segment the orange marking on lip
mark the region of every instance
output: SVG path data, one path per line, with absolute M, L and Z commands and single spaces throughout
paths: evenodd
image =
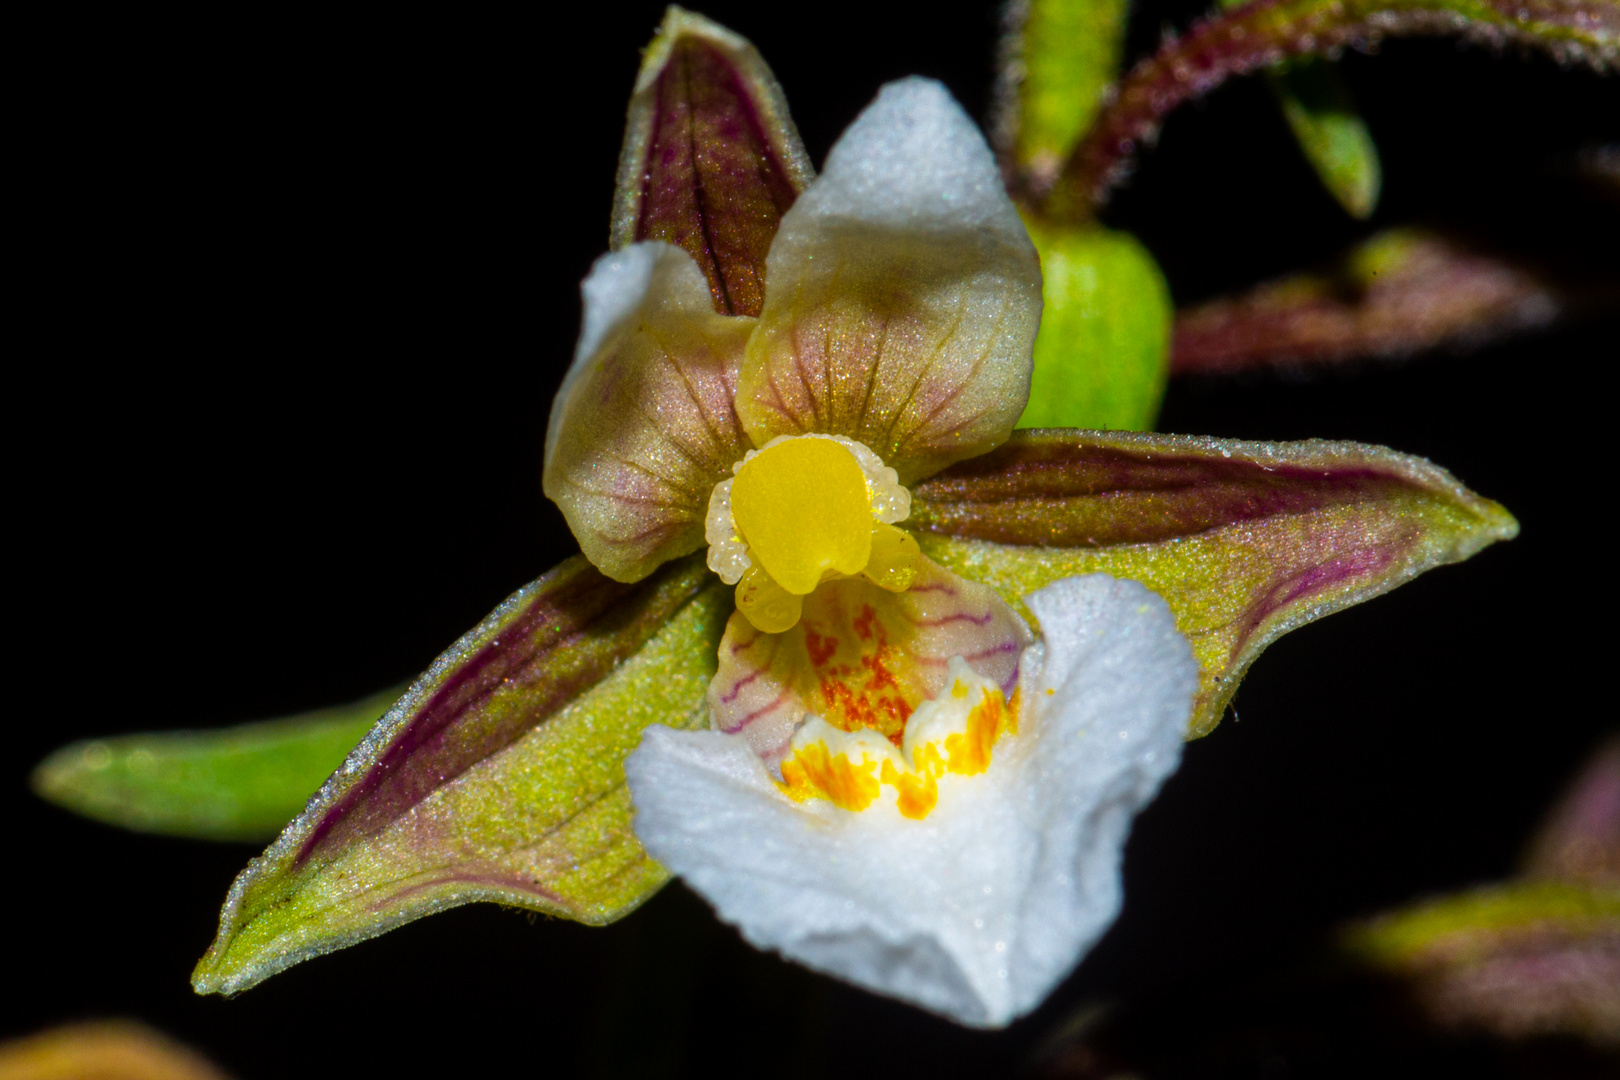
M 875 730 L 899 745 L 906 724 L 917 702 L 895 673 L 895 663 L 904 661 L 899 650 L 889 643 L 887 630 L 870 605 L 863 605 L 862 614 L 850 625 L 854 636 L 841 638 L 816 632 L 807 619 L 802 625 L 806 652 L 815 673 L 816 702 L 814 710 L 833 726 L 845 731 Z
M 880 791 L 879 780 L 872 775 L 875 763 L 863 756 L 861 765 L 854 765 L 844 753 L 832 756 L 822 743 L 814 743 L 800 749 L 782 764 L 783 790 L 798 802 L 817 797 L 824 798 L 844 810 L 863 811 L 877 798 Z M 888 769 L 893 767 L 885 762 Z
M 995 742 L 1005 726 L 1005 705 L 999 692 L 985 694 L 981 703 L 973 708 L 967 717 L 966 732 L 948 736 L 944 741 L 950 772 L 961 775 L 976 775 L 988 768 Z
M 881 781 L 897 789 L 897 807 L 902 816 L 914 820 L 920 820 L 926 817 L 937 804 L 938 796 L 937 782 L 933 775 L 912 776 L 899 772 L 891 762 L 885 761 L 881 771 Z
M 804 628 L 805 645 L 812 666 L 818 669 L 826 665 L 838 649 L 839 642 L 837 637 L 818 635 L 813 628 L 807 624 Z

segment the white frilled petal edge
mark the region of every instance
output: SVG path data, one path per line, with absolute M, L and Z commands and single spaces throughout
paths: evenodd
M 1178 764 L 1198 668 L 1163 599 L 1139 584 L 1098 574 L 1061 580 L 1026 598 L 1044 633 L 1023 657 L 1020 732 L 997 743 L 989 770 L 977 777 L 954 777 L 954 790 L 925 820 L 907 821 L 885 806 L 852 813 L 818 800 L 798 804 L 782 794 L 744 738 L 652 726 L 626 764 L 638 837 L 652 855 L 710 901 L 750 942 L 846 980 L 977 1027 L 1000 1027 L 1037 1006 L 1114 920 L 1121 906 L 1121 855 L 1131 821 Z

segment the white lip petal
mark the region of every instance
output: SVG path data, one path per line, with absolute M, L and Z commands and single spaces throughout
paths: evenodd
M 1164 601 L 1141 585 L 1098 574 L 1059 581 L 1027 598 L 1046 634 L 1025 656 L 1020 734 L 998 743 L 989 771 L 963 779 L 926 819 L 909 822 L 883 806 L 855 814 L 816 800 L 798 804 L 782 795 L 742 737 L 651 727 L 626 764 L 639 838 L 651 854 L 707 898 L 751 942 L 880 993 L 900 998 L 972 1026 L 1000 1026 L 1036 1007 L 1110 924 L 1120 908 L 1120 857 L 1130 822 L 1177 764 L 1198 668 Z

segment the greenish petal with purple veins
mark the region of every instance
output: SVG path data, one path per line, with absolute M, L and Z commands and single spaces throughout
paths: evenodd
M 1469 491 L 1442 469 L 1424 460 L 1375 446 L 1317 441 L 1268 444 L 1183 436 L 1061 431 L 1020 432 L 996 451 L 953 467 L 914 487 L 910 528 L 917 532 L 925 554 L 956 574 L 992 585 L 1011 602 L 1061 577 L 1100 571 L 1142 582 L 1166 598 L 1203 669 L 1189 734 L 1204 735 L 1216 726 L 1249 664 L 1282 633 L 1395 587 L 1430 568 L 1468 558 L 1490 543 L 1516 536 L 1518 525 L 1502 507 Z
M 706 726 L 704 698 L 731 600 L 697 559 L 680 560 L 632 586 L 612 581 L 576 557 L 517 593 L 440 658 L 389 712 L 275 843 L 237 878 L 225 903 L 217 939 L 192 976 L 197 991 L 234 993 L 302 960 L 358 942 L 427 914 L 472 901 L 489 900 L 600 925 L 627 913 L 663 884 L 667 876 L 635 841 L 621 763 L 650 723 Z
M 1444 1028 L 1481 1031 L 1508 1038 L 1563 1035 L 1581 1037 L 1612 1048 L 1620 1046 L 1620 890 L 1554 881 L 1520 880 L 1423 901 L 1354 926 L 1344 936 L 1342 945 L 1356 961 L 1405 981 L 1416 1005 L 1435 1023 Z
M 1297 274 L 1261 284 L 1241 294 L 1214 299 L 1177 313 L 1171 359 L 1172 374 L 1227 374 L 1269 368 L 1303 368 L 1374 357 L 1402 357 L 1441 346 L 1459 350 L 1620 303 L 1620 279 L 1610 274 L 1582 272 L 1576 280 L 1550 275 L 1527 259 L 1485 250 L 1459 238 L 1416 228 L 1384 229 L 1356 245 L 1323 271 Z

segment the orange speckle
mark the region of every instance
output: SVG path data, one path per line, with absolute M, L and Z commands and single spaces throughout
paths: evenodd
M 858 636 L 864 641 L 873 639 L 872 628 L 877 619 L 874 609 L 869 605 L 863 605 L 861 613 L 853 623 L 853 627 Z M 878 633 L 882 634 L 881 624 L 878 624 Z
M 816 633 L 814 629 L 807 625 L 804 630 L 806 648 L 812 667 L 819 668 L 825 666 L 838 649 L 838 639 L 831 636 L 823 636 Z
M 932 743 L 923 743 L 917 747 L 914 756 L 914 767 L 920 775 L 926 775 L 932 778 L 937 778 L 944 775 L 947 770 L 946 764 Z
M 905 662 L 902 653 L 889 643 L 887 630 L 870 605 L 863 605 L 861 615 L 849 625 L 853 632 L 849 637 L 820 633 L 806 619 L 803 623 L 806 653 L 811 662 L 815 680 L 812 708 L 834 726 L 845 731 L 872 729 L 897 742 L 921 694 L 917 690 L 903 684 L 894 667 Z

